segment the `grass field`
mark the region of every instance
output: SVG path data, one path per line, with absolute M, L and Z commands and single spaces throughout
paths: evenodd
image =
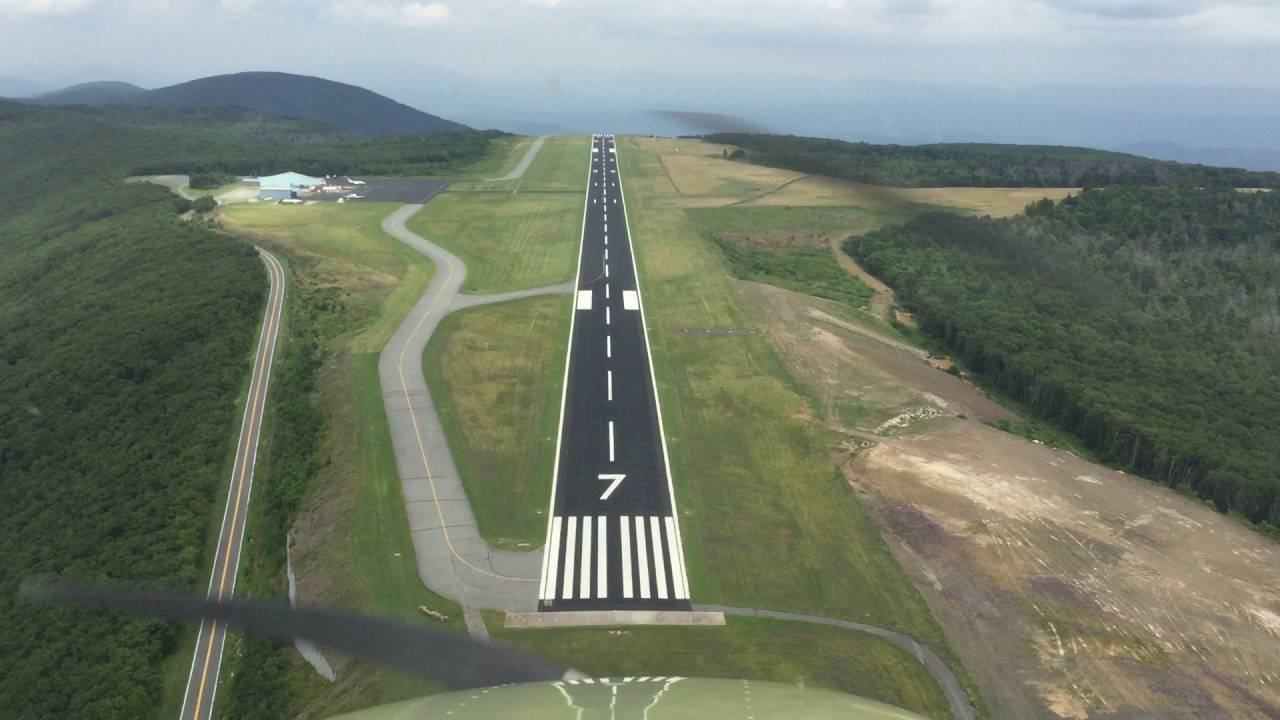
M 221 212 L 231 228 L 306 254 L 308 291 L 328 295 L 327 313 L 330 321 L 343 323 L 334 333 L 354 333 L 344 339 L 350 352 L 379 352 L 428 283 L 434 268 L 424 256 L 382 233 L 380 222 L 398 206 L 386 203 L 348 204 L 323 204 L 296 206 L 258 203 L 226 206 Z M 322 318 L 305 318 L 303 322 L 315 322 Z
M 804 420 L 809 401 L 805 391 L 787 373 L 765 337 L 679 335 L 681 327 L 751 327 L 752 318 L 736 295 L 722 251 L 689 219 L 657 153 L 639 148 L 644 139 L 623 139 L 621 170 L 645 297 L 695 600 L 827 614 L 907 631 L 951 658 L 943 634 L 830 458 L 836 438 Z M 433 383 L 455 447 L 501 447 L 498 456 L 465 449 L 469 492 L 487 536 L 498 541 L 522 528 L 534 543 L 545 529 L 546 482 L 538 471 L 510 496 L 494 491 L 507 469 L 536 466 L 545 434 L 530 431 L 543 416 L 521 418 L 502 406 L 528 402 L 515 388 L 527 386 L 558 392 L 558 385 L 547 386 L 544 363 L 502 357 L 505 346 L 518 346 L 528 327 L 542 323 L 528 302 L 452 317 L 428 350 L 428 364 L 440 370 Z M 600 662 L 590 671 L 612 673 L 640 667 L 680 668 L 680 672 L 808 681 L 864 692 L 888 701 L 935 713 L 942 698 L 921 667 L 877 639 L 855 633 L 834 633 L 823 652 L 802 660 L 770 655 L 770 641 L 803 650 L 831 632 L 737 621 L 727 630 L 633 630 L 623 637 L 599 631 L 512 634 L 513 638 L 539 652 Z M 709 223 L 721 229 L 805 225 L 827 231 L 856 222 L 882 223 L 887 211 L 837 205 L 814 212 L 767 207 L 706 211 Z M 744 196 L 756 190 L 747 183 L 735 190 Z M 846 664 L 851 657 L 868 658 L 866 665 Z M 828 248 L 824 257 L 841 274 Z
M 523 194 L 445 193 L 437 197 L 408 222 L 410 229 L 450 250 L 468 263 L 468 276 L 462 291 L 472 293 L 491 293 L 547 285 L 565 281 L 573 278 L 581 229 L 583 194 Z
M 440 325 L 423 355 L 427 380 L 483 537 L 498 547 L 517 550 L 540 546 L 544 539 L 564 364 L 568 336 L 571 296 L 566 294 L 484 306 L 448 316 Z
M 463 170 L 455 178 L 477 178 L 500 177 L 511 171 L 519 162 L 536 139 L 531 136 L 511 136 L 493 140 L 490 152 L 485 157 Z
M 581 194 L 585 193 L 586 174 L 588 170 L 588 154 L 590 150 L 590 137 L 585 135 L 549 137 L 544 143 L 537 157 L 520 180 L 458 183 L 450 188 L 449 193 L 499 190 L 512 192 L 523 191 L 560 192 Z M 508 168 L 499 173 L 492 173 L 480 177 L 497 177 L 507 172 Z
M 637 628 L 620 631 L 593 629 L 546 631 L 508 631 L 491 624 L 491 629 L 497 637 L 567 663 L 596 677 L 681 675 L 679 676 L 762 679 L 841 690 L 901 706 L 932 718 L 950 718 L 946 699 L 914 657 L 880 639 L 839 629 L 752 618 L 730 618 L 726 628 Z
M 314 480 L 292 535 L 300 598 L 305 602 L 350 608 L 427 623 L 416 609 L 422 604 L 450 615 L 450 624 L 462 629 L 461 608 L 427 590 L 419 579 L 383 405 L 377 370 L 378 352 L 430 280 L 434 268 L 428 260 L 380 231 L 379 223 L 395 206 L 368 204 L 286 207 L 262 205 L 229 206 L 221 211 L 226 226 L 279 250 L 290 261 L 290 316 L 295 330 L 324 339 L 328 357 L 318 380 L 316 402 L 327 418 L 323 469 Z M 338 658 L 340 680 L 308 694 L 307 712 L 322 717 L 363 706 L 438 691 L 438 687 L 364 663 Z

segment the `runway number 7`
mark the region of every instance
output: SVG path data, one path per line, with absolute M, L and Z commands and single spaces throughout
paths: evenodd
M 625 478 L 626 474 L 599 474 L 597 479 L 604 480 L 608 480 L 612 481 L 600 498 L 600 500 L 607 500 Z

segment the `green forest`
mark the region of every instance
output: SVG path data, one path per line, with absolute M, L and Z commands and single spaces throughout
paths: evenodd
M 1199 495 L 1220 509 L 1276 529 L 1280 520 L 1280 370 L 1280 194 L 1216 189 L 1115 187 L 1089 190 L 1060 202 L 1040 201 L 1016 219 L 996 220 L 937 213 L 847 241 L 844 249 L 898 291 L 900 301 L 919 315 L 923 330 L 947 345 L 972 372 L 1041 415 L 1073 432 L 1106 463 Z
M 1280 174 L 1203 166 L 1153 160 L 1133 155 L 1076 147 L 979 144 L 884 145 L 784 135 L 725 133 L 704 136 L 707 141 L 737 147 L 730 157 L 760 164 L 866 183 L 905 187 L 977 186 L 986 187 L 1093 187 L 1123 185 L 1179 187 L 1280 187 Z
M 0 354 L 0 508 L 0 703 L 0 716 L 27 718 L 154 718 L 160 705 L 166 665 L 183 640 L 180 627 L 165 622 L 28 604 L 15 596 L 24 579 L 51 576 L 174 589 L 203 588 L 208 534 L 220 517 L 215 507 L 239 425 L 238 398 L 247 380 L 266 288 L 265 271 L 252 246 L 180 214 L 191 206 L 161 187 L 122 181 L 149 164 L 189 170 L 189 158 L 263 158 L 275 151 L 318 161 L 341 154 L 362 172 L 377 166 L 403 172 L 444 172 L 484 156 L 490 137 L 476 132 L 346 141 L 330 128 L 243 113 L 54 109 L 0 102 Z M 273 409 L 280 432 L 264 465 L 280 482 L 263 484 L 261 515 L 271 548 L 251 559 L 267 576 L 279 566 L 283 524 L 296 510 L 313 458 L 319 420 L 304 402 L 318 355 L 307 340 L 280 353 L 282 404 Z M 381 166 L 398 148 L 415 148 L 419 158 Z

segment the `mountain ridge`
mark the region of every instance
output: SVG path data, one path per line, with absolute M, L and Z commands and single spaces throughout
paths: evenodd
M 21 100 L 39 105 L 126 105 L 142 107 L 239 107 L 279 116 L 316 121 L 359 135 L 467 131 L 468 126 L 422 111 L 362 87 L 317 77 L 269 71 L 251 71 L 205 77 L 151 90 L 118 81 L 101 81 L 80 84 Z

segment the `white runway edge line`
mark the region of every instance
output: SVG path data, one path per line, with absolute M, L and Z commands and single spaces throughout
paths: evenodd
M 569 378 L 572 340 L 577 313 L 572 311 L 569 332 L 570 343 L 565 348 L 564 371 L 562 381 L 562 391 L 553 464 L 552 483 L 549 504 L 548 517 L 554 517 L 561 447 L 563 438 L 564 416 Z M 554 588 L 550 587 L 556 581 L 558 537 L 554 544 L 551 537 L 553 526 L 558 528 L 558 523 L 554 522 L 549 523 L 544 546 L 543 572 L 539 588 L 539 600 L 550 599 L 554 594 Z M 575 265 L 574 289 L 580 286 L 582 253 L 585 237 L 588 206 L 586 200 L 590 195 L 591 183 L 587 182 L 584 194 L 579 250 Z M 595 171 L 592 167 L 593 155 L 589 152 L 587 156 L 588 172 L 585 177 L 589 181 Z M 594 148 L 595 136 L 591 141 Z
M 672 534 L 669 540 L 673 576 L 678 574 L 682 580 L 676 594 L 676 599 L 684 600 L 689 599 L 688 578 L 679 523 L 679 514 L 676 502 L 667 441 L 653 359 L 648 336 L 649 327 L 645 313 L 640 278 L 635 259 L 634 226 L 628 213 L 625 198 L 625 190 L 622 185 L 619 172 L 619 192 L 623 200 L 623 212 L 627 222 L 629 241 L 631 245 L 631 259 L 633 274 L 636 284 L 637 302 L 641 316 L 642 336 L 650 370 L 651 382 L 659 428 L 664 466 L 667 481 L 672 520 Z M 616 155 L 618 160 L 617 165 L 620 169 L 622 153 Z

